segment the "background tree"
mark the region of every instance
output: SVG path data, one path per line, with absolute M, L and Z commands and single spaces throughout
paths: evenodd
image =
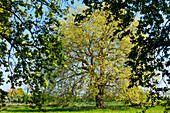
M 57 84 L 56 87 L 58 90 L 62 90 L 66 96 L 66 92 L 70 93 L 74 95 L 81 95 L 81 93 L 86 92 L 92 96 L 96 101 L 96 107 L 105 107 L 103 97 L 108 94 L 105 92 L 108 87 L 118 88 L 117 82 L 124 80 L 128 80 L 128 76 L 130 72 L 130 68 L 125 66 L 125 62 L 127 61 L 127 55 L 131 49 L 132 45 L 128 36 L 124 37 L 120 42 L 118 38 L 123 32 L 123 31 L 118 35 L 112 36 L 112 32 L 116 30 L 122 28 L 117 24 L 121 23 L 121 20 L 115 22 L 113 19 L 113 22 L 106 25 L 107 21 L 106 17 L 108 15 L 107 11 L 95 11 L 92 15 L 85 19 L 80 23 L 74 22 L 74 16 L 68 16 L 66 21 L 63 21 L 62 25 L 59 30 L 63 35 L 61 39 L 63 43 L 63 52 L 66 56 L 66 64 L 68 64 L 62 73 L 58 68 L 57 71 L 58 71 L 56 75 L 53 75 L 58 77 L 55 82 Z M 126 30 L 131 30 L 131 32 L 135 32 L 135 27 L 138 23 L 134 23 Z M 76 12 L 80 12 L 83 9 L 79 8 Z M 114 38 L 114 41 L 111 41 L 111 38 Z
M 23 103 L 24 101 L 24 93 L 22 89 L 20 88 L 16 89 L 12 89 L 8 90 L 8 97 L 10 104 L 12 102 Z
M 61 66 L 57 66 L 56 70 L 55 70 L 52 72 L 52 76 L 48 80 L 48 84 L 49 84 L 47 89 L 45 91 L 44 89 L 44 94 L 46 98 L 47 101 L 45 102 L 49 103 L 53 103 L 58 106 L 61 106 L 68 105 L 76 99 L 75 97 L 78 96 L 78 95 L 72 86 L 73 86 L 74 82 L 74 79 L 68 77 L 68 75 L 72 74 L 73 73 L 66 68 L 67 67 L 65 64 L 65 67 Z M 70 65 L 72 64 L 68 64 L 66 65 Z M 53 97 L 50 99 L 48 98 Z M 66 61 L 68 60 L 67 58 Z

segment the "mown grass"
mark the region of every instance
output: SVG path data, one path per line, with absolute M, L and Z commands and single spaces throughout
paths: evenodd
M 91 102 L 92 103 L 84 103 L 81 102 L 77 103 L 73 103 L 73 106 L 69 107 L 63 107 L 65 108 L 60 107 L 50 106 L 44 106 L 43 109 L 47 110 L 45 111 L 44 112 L 51 113 L 83 113 L 133 113 L 140 112 L 144 109 L 141 107 L 131 107 L 124 105 L 121 103 L 105 103 L 106 107 L 107 108 L 102 108 L 100 109 L 95 107 L 95 103 Z M 0 112 L 5 113 L 44 113 L 42 112 L 44 111 L 38 111 L 38 109 L 37 108 L 33 109 L 28 106 L 9 106 L 5 108 L 7 109 Z M 163 113 L 164 109 L 165 108 L 161 106 L 158 106 L 150 108 L 145 112 L 148 113 Z

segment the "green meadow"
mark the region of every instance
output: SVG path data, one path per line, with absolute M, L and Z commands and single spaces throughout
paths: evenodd
M 47 106 L 43 106 L 43 107 L 42 111 L 39 111 L 38 108 L 32 109 L 34 108 L 30 108 L 28 105 L 12 106 L 7 106 L 4 108 L 3 108 L 1 112 L 4 113 L 41 113 L 45 112 L 50 113 L 83 113 L 137 113 L 141 112 L 144 108 L 145 107 L 132 107 L 125 105 L 124 105 L 121 103 L 105 102 L 106 108 L 96 108 L 94 102 L 89 103 L 77 102 L 78 103 L 73 103 L 72 106 L 64 107 L 56 107 L 55 105 Z M 146 110 L 146 113 L 164 113 L 164 107 L 162 106 L 154 106 L 156 107 L 152 107 Z

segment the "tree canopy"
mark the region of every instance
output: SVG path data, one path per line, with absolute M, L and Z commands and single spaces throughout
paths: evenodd
M 24 91 L 20 88 L 16 89 L 12 89 L 8 90 L 8 98 L 9 102 L 18 102 L 19 103 L 24 102 Z
M 107 21 L 106 17 L 109 13 L 106 11 L 99 11 L 95 10 L 90 16 L 79 23 L 75 22 L 74 21 L 75 16 L 69 15 L 66 21 L 61 22 L 61 26 L 55 30 L 58 32 L 61 32 L 62 36 L 61 35 L 61 40 L 63 43 L 63 53 L 66 57 L 66 61 L 67 67 L 62 69 L 58 68 L 54 74 L 57 76 L 55 81 L 56 85 L 56 89 L 58 89 L 59 94 L 61 88 L 62 93 L 65 94 L 72 95 L 70 94 L 76 95 L 82 93 L 82 91 L 96 100 L 96 107 L 104 107 L 103 99 L 107 94 L 107 90 L 111 91 L 111 90 L 118 94 L 115 89 L 121 89 L 120 86 L 128 87 L 129 74 L 131 70 L 130 68 L 125 66 L 125 62 L 127 61 L 127 56 L 130 50 L 133 45 L 130 41 L 130 36 L 125 36 L 121 41 L 117 38 L 122 35 L 124 31 L 123 31 L 118 35 L 113 36 L 112 33 L 118 29 L 122 29 L 118 25 L 122 20 L 114 21 L 106 25 Z M 135 33 L 136 27 L 138 23 L 134 21 L 126 30 L 130 30 L 130 31 Z M 76 12 L 80 13 L 83 9 L 79 7 Z M 112 37 L 115 40 L 111 41 Z M 74 12 L 73 15 L 77 15 Z

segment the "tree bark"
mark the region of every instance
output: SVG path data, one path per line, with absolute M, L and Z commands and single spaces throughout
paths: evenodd
M 103 97 L 104 97 L 104 86 L 102 85 L 98 85 L 98 89 L 99 91 L 97 95 L 96 96 L 96 107 L 99 108 L 105 108 Z

